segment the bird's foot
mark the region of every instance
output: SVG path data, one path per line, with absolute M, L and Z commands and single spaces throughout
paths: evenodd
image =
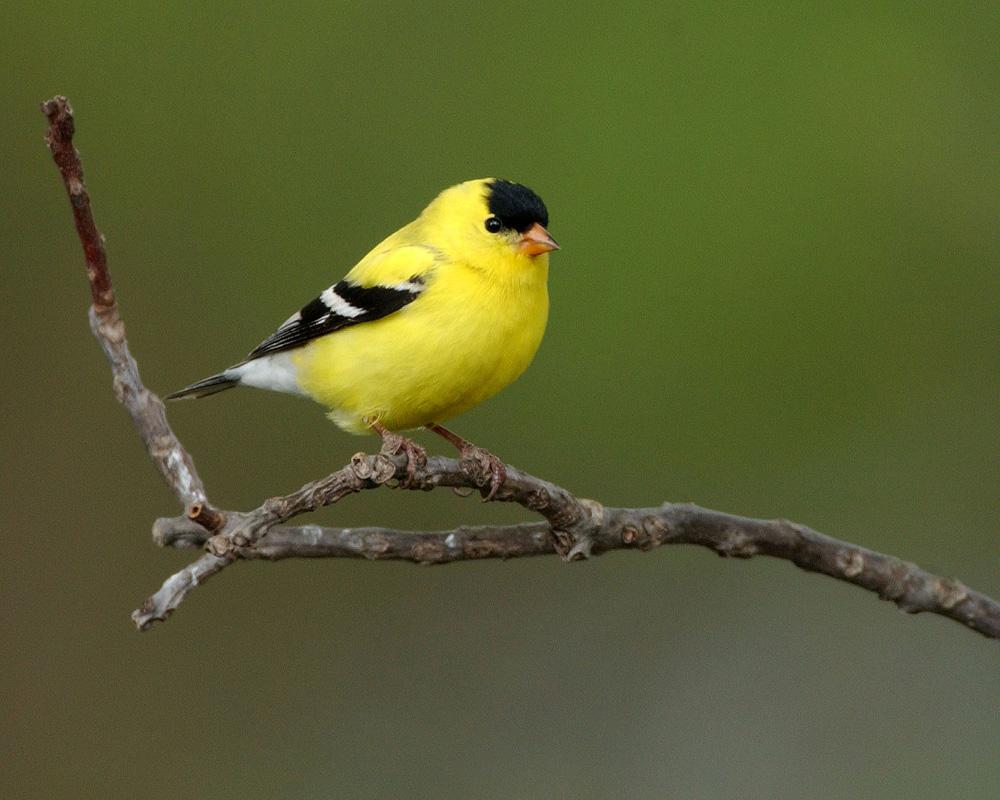
M 507 474 L 505 465 L 496 455 L 485 449 L 471 444 L 466 447 L 460 448 L 460 461 L 465 472 L 483 489 L 488 485 L 490 491 L 483 497 L 484 501 L 492 500 L 506 480 Z
M 488 485 L 490 490 L 484 495 L 484 501 L 492 500 L 506 480 L 507 474 L 505 465 L 496 455 L 485 449 L 475 445 L 442 426 L 433 423 L 425 426 L 430 430 L 448 440 L 459 452 L 461 465 L 465 473 L 484 491 Z
M 404 454 L 406 458 L 406 478 L 399 483 L 400 488 L 411 488 L 414 484 L 417 470 L 427 465 L 427 454 L 424 448 L 412 440 L 398 433 L 389 430 L 377 423 L 370 425 L 382 438 L 381 454 L 389 456 Z

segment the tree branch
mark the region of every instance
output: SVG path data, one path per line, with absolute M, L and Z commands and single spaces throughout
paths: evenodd
M 271 498 L 250 512 L 220 511 L 210 506 L 192 460 L 169 427 L 161 400 L 145 388 L 128 348 L 108 269 L 104 242 L 94 223 L 79 157 L 72 143 L 74 130 L 72 110 L 64 97 L 56 97 L 42 105 L 50 124 L 46 140 L 65 183 L 84 250 L 92 296 L 91 327 L 111 364 L 116 395 L 130 414 L 154 464 L 186 508 L 185 516 L 156 520 L 153 537 L 160 546 L 205 548 L 207 552 L 170 578 L 132 614 L 141 631 L 174 611 L 194 587 L 239 560 L 330 557 L 440 564 L 484 558 L 508 558 L 558 554 L 568 561 L 619 549 L 647 550 L 666 544 L 691 544 L 709 548 L 721 556 L 743 558 L 764 555 L 787 560 L 804 570 L 821 573 L 869 590 L 909 613 L 931 612 L 959 622 L 988 637 L 1000 639 L 1000 603 L 951 579 L 938 577 L 898 558 L 826 536 L 802 525 L 782 520 L 757 520 L 684 504 L 666 504 L 651 508 L 613 508 L 575 496 L 563 488 L 507 465 L 507 478 L 494 500 L 516 503 L 543 516 L 545 522 L 421 532 L 368 527 L 348 529 L 282 525 L 296 516 L 337 502 L 350 494 L 398 483 L 406 476 L 405 458 L 390 453 L 356 454 L 347 466 L 286 496 Z M 488 476 L 476 461 L 431 457 L 406 488 L 425 491 L 441 487 L 488 491 Z
M 72 109 L 66 97 L 57 96 L 42 104 L 42 110 L 50 122 L 45 141 L 61 174 L 70 201 L 77 231 L 83 247 L 92 300 L 89 316 L 91 329 L 111 364 L 115 395 L 128 411 L 151 458 L 168 485 L 186 506 L 206 507 L 207 503 L 204 487 L 190 456 L 168 426 L 162 401 L 142 385 L 136 363 L 128 349 L 123 322 L 119 314 L 107 262 L 104 238 L 99 232 L 94 221 L 79 154 L 72 143 L 75 127 Z

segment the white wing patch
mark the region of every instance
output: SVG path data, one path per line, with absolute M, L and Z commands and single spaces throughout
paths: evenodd
M 389 285 L 362 286 L 345 279 L 326 289 L 316 298 L 286 320 L 279 328 L 248 355 L 248 362 L 267 355 L 292 349 L 319 337 L 350 326 L 382 318 L 398 311 L 416 299 L 427 287 L 422 275 L 414 275 L 408 279 Z
M 333 314 L 352 319 L 365 313 L 365 309 L 359 308 L 353 305 L 341 297 L 336 290 L 337 286 L 332 286 L 321 292 L 320 299 Z
M 412 294 L 417 294 L 423 291 L 426 287 L 422 282 L 412 281 L 403 281 L 389 286 L 387 287 L 391 289 L 402 292 L 408 292 Z

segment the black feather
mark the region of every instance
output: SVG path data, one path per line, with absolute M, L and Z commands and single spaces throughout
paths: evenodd
M 499 218 L 505 227 L 523 233 L 536 223 L 541 224 L 543 228 L 548 226 L 548 212 L 541 198 L 526 186 L 504 180 L 495 180 L 488 184 L 489 193 L 487 197 L 487 202 L 490 213 Z
M 168 400 L 187 398 L 200 398 L 214 394 L 236 386 L 239 382 L 238 378 L 227 377 L 226 373 L 220 373 L 203 379 L 165 397 Z
M 345 316 L 332 311 L 320 296 L 304 306 L 296 315 L 260 344 L 248 355 L 247 360 L 299 347 L 316 338 L 357 324 L 382 318 L 403 308 L 418 297 L 422 288 L 422 280 L 416 276 L 409 279 L 414 289 L 400 289 L 384 286 L 364 287 L 342 280 L 332 287 L 333 292 L 348 304 L 362 312 L 356 316 Z

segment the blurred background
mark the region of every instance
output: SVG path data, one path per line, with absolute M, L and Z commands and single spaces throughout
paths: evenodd
M 335 561 L 240 564 L 196 591 L 167 624 L 137 635 L 128 613 L 195 554 L 155 549 L 148 533 L 154 517 L 179 513 L 111 392 L 109 371 L 86 326 L 87 282 L 64 191 L 44 145 L 39 101 L 65 92 L 77 110 L 78 140 L 133 350 L 149 388 L 163 394 L 230 364 L 448 184 L 490 174 L 528 183 L 546 200 L 561 251 L 552 258 L 550 329 L 532 368 L 514 386 L 452 426 L 520 467 L 612 505 L 686 501 L 753 516 L 782 516 L 910 560 L 999 596 L 997 399 L 1000 395 L 1000 155 L 1000 7 L 986 3 L 842 3 L 820 11 L 795 4 L 674 4 L 606 9 L 353 3 L 168 5 L 11 4 L 2 11 L 0 276 L 7 357 L 2 406 L 3 666 L 3 797 L 840 798 L 996 798 L 1000 781 L 997 645 L 939 617 L 908 617 L 863 591 L 768 560 L 726 561 L 692 547 L 614 554 L 571 566 L 551 559 L 432 567 Z M 370 441 L 342 435 L 309 401 L 244 390 L 168 410 L 218 505 L 241 510 L 333 470 Z M 381 491 L 350 498 L 315 521 L 431 528 L 526 519 L 527 512 L 452 496 Z

